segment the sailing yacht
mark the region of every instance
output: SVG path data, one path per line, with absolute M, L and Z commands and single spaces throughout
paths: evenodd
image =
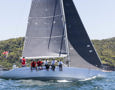
M 32 0 L 32 3 L 28 21 L 27 33 L 26 34 L 23 52 L 22 51 L 22 56 L 29 60 L 30 59 L 37 59 L 44 58 L 42 59 L 59 58 L 64 58 L 64 64 L 67 65 L 63 67 L 63 71 L 59 71 L 59 67 L 56 67 L 55 71 L 50 70 L 48 71 L 44 69 L 45 70 L 35 71 L 31 72 L 30 67 L 25 67 L 13 69 L 4 73 L 1 74 L 0 77 L 4 78 L 19 79 L 29 79 L 50 80 L 79 80 L 93 77 L 103 73 L 101 68 L 102 66 L 101 62 L 93 46 L 92 42 L 91 42 L 87 33 L 85 29 L 78 13 L 74 4 L 73 0 Z

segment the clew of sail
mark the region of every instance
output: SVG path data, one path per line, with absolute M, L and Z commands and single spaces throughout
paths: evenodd
M 27 58 L 44 58 L 61 57 L 65 57 L 67 56 L 67 52 L 65 42 L 65 31 L 63 21 L 63 15 L 61 5 L 61 1 L 59 0 L 32 0 L 32 3 L 29 17 L 27 30 L 26 34 L 24 48 L 22 57 L 23 56 Z

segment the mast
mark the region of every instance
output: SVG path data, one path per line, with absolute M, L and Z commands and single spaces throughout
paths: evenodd
M 66 19 L 65 18 L 64 5 L 63 0 L 60 0 L 60 1 L 62 8 L 63 18 L 63 22 L 65 34 L 65 40 L 66 38 L 65 42 L 66 40 L 66 44 L 67 56 L 67 60 L 68 68 L 70 66 L 70 62 L 69 49 L 68 39 L 67 32 Z

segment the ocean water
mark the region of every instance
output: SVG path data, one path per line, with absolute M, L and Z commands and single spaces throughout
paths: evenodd
M 75 82 L 63 80 L 51 81 L 46 81 L 30 80 L 10 80 L 0 79 L 0 90 L 115 90 L 115 72 L 108 72 L 107 71 L 106 76 L 100 77 L 96 77 L 89 80 L 75 81 Z

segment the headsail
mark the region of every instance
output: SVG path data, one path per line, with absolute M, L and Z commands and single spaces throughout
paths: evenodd
M 65 37 L 64 30 L 65 32 L 63 21 L 63 15 L 61 5 L 61 1 L 59 0 L 32 0 L 31 10 L 30 13 L 28 23 L 27 31 L 25 39 L 24 49 L 23 52 L 23 56 L 27 58 L 41 58 L 64 57 L 68 55 L 66 55 L 67 53 L 65 43 Z
M 85 29 L 79 16 L 75 6 L 73 2 L 73 0 L 63 0 L 64 7 L 65 11 L 66 22 L 67 26 L 67 31 L 69 43 L 70 48 L 69 52 L 70 50 L 70 58 L 71 60 L 70 65 L 74 67 L 90 68 L 94 68 L 102 66 L 101 65 L 101 63 L 99 58 L 89 38 Z

